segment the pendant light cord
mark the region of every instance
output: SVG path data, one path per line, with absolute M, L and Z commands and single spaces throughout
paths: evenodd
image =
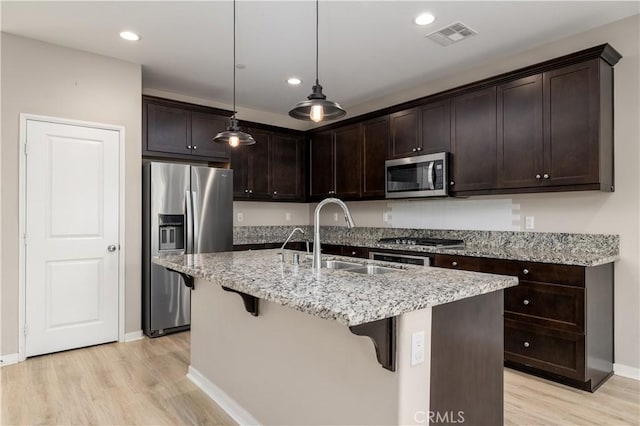
M 319 85 L 318 71 L 319 57 L 319 4 L 319 0 L 316 0 L 316 85 Z
M 232 115 L 235 119 L 236 111 L 236 0 L 234 0 L 233 3 L 233 115 Z

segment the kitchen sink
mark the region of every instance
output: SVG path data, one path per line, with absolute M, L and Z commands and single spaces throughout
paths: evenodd
M 322 267 L 329 269 L 342 270 L 346 272 L 350 272 L 370 275 L 383 274 L 394 272 L 403 271 L 399 268 L 394 268 L 375 265 L 365 265 L 357 263 L 348 262 L 335 260 L 322 261 Z
M 362 268 L 363 266 L 362 264 L 347 262 L 335 260 L 327 260 L 329 261 L 324 261 L 323 260 L 321 268 L 334 269 L 341 270 L 341 269 L 345 269 Z
M 401 271 L 403 270 L 399 268 L 393 268 L 374 265 L 368 265 L 359 268 L 349 269 L 346 271 L 350 272 L 359 273 L 371 275 L 391 273 Z

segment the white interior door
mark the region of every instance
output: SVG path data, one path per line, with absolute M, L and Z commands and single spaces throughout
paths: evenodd
M 31 356 L 118 340 L 119 196 L 119 131 L 34 120 L 29 119 L 26 126 L 26 242 L 25 253 L 26 355 Z

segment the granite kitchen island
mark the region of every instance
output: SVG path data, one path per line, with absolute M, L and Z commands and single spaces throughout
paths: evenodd
M 466 423 L 502 424 L 503 289 L 517 285 L 517 278 L 488 274 L 358 260 L 333 256 L 325 259 L 372 265 L 388 269 L 368 268 L 383 273 L 367 274 L 365 268 L 311 270 L 311 261 L 300 252 L 284 250 L 284 261 L 280 261 L 279 250 L 261 250 L 154 258 L 154 262 L 183 274 L 188 284 L 193 285 L 191 333 L 191 361 L 189 377 L 241 424 L 396 424 L 459 423 L 466 418 Z M 300 256 L 300 265 L 291 264 L 294 252 Z

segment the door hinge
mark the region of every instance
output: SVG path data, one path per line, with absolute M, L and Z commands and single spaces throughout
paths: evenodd
M 28 329 L 28 324 L 24 324 L 24 326 L 23 330 L 24 336 L 27 336 L 28 335 L 29 327 Z
M 25 143 L 24 146 L 24 154 L 27 155 L 28 153 L 27 143 Z
M 24 232 L 23 237 L 24 244 L 26 247 L 27 243 L 27 234 L 25 233 Z

